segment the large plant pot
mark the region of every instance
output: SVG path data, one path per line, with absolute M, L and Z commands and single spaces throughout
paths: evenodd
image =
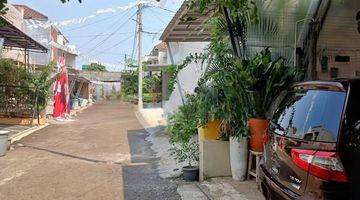
M 250 150 L 257 152 L 263 152 L 264 148 L 264 142 L 268 127 L 269 123 L 269 120 L 251 118 L 248 122 L 250 131 Z
M 215 121 L 208 122 L 205 126 L 201 127 L 198 128 L 199 139 L 203 141 L 206 140 L 217 140 L 219 136 L 219 134 L 221 122 L 220 120 L 213 120 Z
M 199 179 L 199 169 L 198 167 L 190 166 L 186 166 L 182 168 L 183 172 L 183 176 L 185 181 L 189 182 L 198 181 Z
M 234 180 L 243 181 L 246 179 L 247 170 L 248 154 L 248 139 L 243 137 L 237 138 L 231 137 L 230 140 L 230 162 L 232 177 Z
M 8 142 L 8 135 L 9 131 L 0 131 L 0 157 L 3 156 L 7 155 L 6 154 Z

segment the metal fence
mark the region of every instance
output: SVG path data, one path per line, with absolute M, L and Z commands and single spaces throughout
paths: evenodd
M 33 87 L 14 86 L 6 85 L 0 85 L 0 117 L 30 117 L 33 119 L 37 118 L 39 122 L 39 109 L 38 100 L 39 92 Z

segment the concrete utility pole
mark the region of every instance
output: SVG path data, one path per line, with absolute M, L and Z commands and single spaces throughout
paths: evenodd
M 143 109 L 143 77 L 142 58 L 142 43 L 141 39 L 142 35 L 142 14 L 143 4 L 139 3 L 138 7 L 137 16 L 137 22 L 138 28 L 137 32 L 138 36 L 138 68 L 139 72 L 138 79 L 138 108 L 139 110 Z

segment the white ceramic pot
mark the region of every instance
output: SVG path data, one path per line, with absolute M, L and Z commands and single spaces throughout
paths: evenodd
M 240 139 L 231 137 L 230 140 L 230 163 L 231 167 L 232 177 L 234 180 L 243 181 L 246 179 L 247 168 L 248 156 L 248 138 L 245 138 L 241 137 Z

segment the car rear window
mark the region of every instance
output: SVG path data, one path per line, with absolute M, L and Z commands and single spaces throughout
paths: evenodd
M 334 91 L 316 90 L 296 90 L 288 93 L 280 104 L 272 119 L 272 124 L 276 124 L 275 133 L 289 137 L 305 140 L 312 141 L 336 142 L 339 130 L 340 122 L 346 96 L 346 93 Z

